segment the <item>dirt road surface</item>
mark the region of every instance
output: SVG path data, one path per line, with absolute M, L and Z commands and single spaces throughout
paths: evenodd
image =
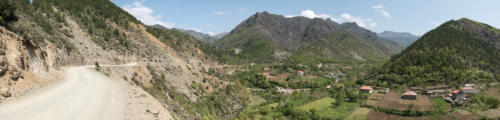
M 119 81 L 109 79 L 102 74 L 92 70 L 87 67 L 68 67 L 64 73 L 61 81 L 51 86 L 36 93 L 22 97 L 18 100 L 0 104 L 0 119 L 3 120 L 123 120 L 126 112 L 126 101 L 127 95 L 124 84 Z

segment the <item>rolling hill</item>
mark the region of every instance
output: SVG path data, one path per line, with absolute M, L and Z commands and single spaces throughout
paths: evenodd
M 452 20 L 445 23 L 424 35 L 418 40 L 399 54 L 392 57 L 390 61 L 385 64 L 368 77 L 366 82 L 371 84 L 388 85 L 421 86 L 428 84 L 433 84 L 442 83 L 457 86 L 464 83 L 485 83 L 499 80 L 500 72 L 500 30 L 489 25 L 464 18 L 457 20 Z

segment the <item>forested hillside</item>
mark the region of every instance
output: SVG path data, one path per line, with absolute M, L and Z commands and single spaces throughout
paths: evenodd
M 215 45 L 222 50 L 231 51 L 250 62 L 267 63 L 275 62 L 314 63 L 325 62 L 323 63 L 344 62 L 352 63 L 382 61 L 392 55 L 397 53 L 397 50 L 388 45 L 374 33 L 359 26 L 355 23 L 347 23 L 339 24 L 329 19 L 321 19 L 319 18 L 311 19 L 303 17 L 295 17 L 289 18 L 279 15 L 271 14 L 267 12 L 259 12 L 245 20 L 228 34 L 216 42 Z
M 459 20 L 452 20 L 447 22 L 435 29 L 427 33 L 418 40 L 412 45 L 397 55 L 392 57 L 390 61 L 379 68 L 368 77 L 366 82 L 370 84 L 375 84 L 387 86 L 395 85 L 412 86 L 421 86 L 429 84 L 433 84 L 442 83 L 457 86 L 464 83 L 485 83 L 499 80 L 500 72 L 500 30 L 492 27 L 486 24 L 464 18 Z

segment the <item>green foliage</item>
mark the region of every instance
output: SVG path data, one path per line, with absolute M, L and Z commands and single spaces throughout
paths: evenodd
M 14 12 L 16 9 L 16 5 L 13 5 L 12 1 L 10 0 L 4 0 L 0 1 L 0 25 L 2 26 L 6 26 L 9 22 L 16 21 L 18 19 Z
M 316 42 L 306 43 L 305 48 L 297 52 L 285 61 L 292 63 L 303 63 L 307 64 L 328 63 L 337 63 L 352 64 L 372 63 L 376 63 L 385 61 L 389 56 L 372 46 L 376 43 L 370 43 L 360 39 L 353 34 L 349 32 L 344 31 L 333 34 L 325 38 L 328 40 L 320 40 Z M 359 56 L 360 58 L 355 57 Z
M 445 101 L 444 99 L 440 98 L 432 98 L 432 101 L 434 105 L 436 110 L 441 113 L 448 109 L 450 109 L 451 104 Z
M 500 101 L 498 99 L 491 97 L 486 96 L 481 94 L 471 94 L 469 98 L 470 100 L 470 104 L 472 104 L 467 107 L 473 110 L 471 111 L 477 110 L 479 110 L 478 109 L 483 111 L 489 109 L 494 109 L 499 107 L 500 103 Z
M 391 84 L 404 84 L 407 86 L 421 86 L 425 84 L 445 83 L 448 84 L 461 84 L 471 82 L 478 82 L 485 83 L 495 80 L 493 72 L 498 74 L 500 67 L 500 51 L 493 45 L 486 42 L 475 35 L 465 31 L 459 26 L 457 21 L 450 21 L 433 30 L 425 35 L 411 46 L 392 58 L 391 60 L 369 76 L 366 80 L 376 80 L 378 84 L 385 82 Z M 495 78 L 498 80 L 498 76 Z
M 97 62 L 95 62 L 95 69 L 98 71 L 102 70 L 101 69 L 101 67 L 99 63 Z

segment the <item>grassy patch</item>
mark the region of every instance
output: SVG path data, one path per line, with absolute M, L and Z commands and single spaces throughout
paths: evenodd
M 434 103 L 436 109 L 440 110 L 444 110 L 449 109 L 451 104 L 447 102 L 443 99 L 441 98 L 432 98 L 432 102 Z
M 315 83 L 317 83 L 319 85 L 325 85 L 331 82 L 330 81 L 330 80 L 326 78 L 321 77 L 313 79 Z
M 320 99 L 306 104 L 299 107 L 298 108 L 299 110 L 308 111 L 314 108 L 314 109 L 319 110 L 328 109 L 326 108 L 331 107 L 332 103 L 336 102 L 335 101 L 335 99 L 329 97 L 325 97 L 325 98 Z
M 335 107 L 331 106 L 324 110 L 320 110 L 319 114 L 322 118 L 337 119 L 343 119 L 349 116 L 354 110 L 358 108 L 360 104 L 359 103 L 351 102 L 345 102 L 340 105 Z
M 349 120 L 365 120 L 367 119 L 367 115 L 371 112 L 371 109 L 367 108 L 359 108 L 355 110 L 353 111 L 355 112 L 351 112 L 353 113 L 349 115 L 346 119 Z

